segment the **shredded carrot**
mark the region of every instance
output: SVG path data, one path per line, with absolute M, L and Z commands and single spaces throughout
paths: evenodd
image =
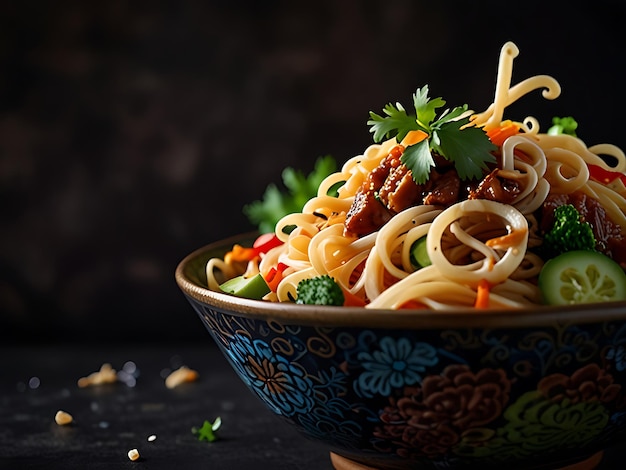
M 235 244 L 232 249 L 224 257 L 224 261 L 229 264 L 234 262 L 249 261 L 253 259 L 257 254 L 256 250 L 252 248 L 247 248 L 240 246 L 242 245 Z
M 487 130 L 487 135 L 493 144 L 498 146 L 502 146 L 504 142 L 507 138 L 520 133 L 520 126 L 517 124 L 509 120 L 505 120 L 507 121 L 503 121 L 499 127 Z
M 349 291 L 349 290 L 342 288 L 344 296 L 344 306 L 351 306 L 362 307 L 366 305 L 366 304 L 365 300 L 357 296 Z
M 402 141 L 401 144 L 405 147 L 418 143 L 422 141 L 428 137 L 428 134 L 420 130 L 410 130 L 406 135 Z
M 486 279 L 481 279 L 478 284 L 477 289 L 477 293 L 474 307 L 478 309 L 484 309 L 489 307 L 489 303 L 490 285 Z
M 426 305 L 415 300 L 408 300 L 401 305 L 400 304 L 399 309 L 426 309 L 427 307 Z
M 513 230 L 509 233 L 505 235 L 490 239 L 485 242 L 485 245 L 491 248 L 505 250 L 511 247 L 522 243 L 527 236 L 529 230 L 525 229 L 521 229 L 517 230 Z

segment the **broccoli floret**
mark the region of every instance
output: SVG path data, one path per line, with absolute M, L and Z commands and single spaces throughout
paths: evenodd
M 575 250 L 582 250 L 595 251 L 596 241 L 590 224 L 582 219 L 580 214 L 574 206 L 570 204 L 566 204 L 558 207 L 554 211 L 554 223 L 552 229 L 545 234 L 544 240 L 548 248 L 557 254 Z
M 330 305 L 341 306 L 344 302 L 344 294 L 339 284 L 329 275 L 325 274 L 320 276 L 301 280 L 297 287 L 297 293 L 296 304 Z

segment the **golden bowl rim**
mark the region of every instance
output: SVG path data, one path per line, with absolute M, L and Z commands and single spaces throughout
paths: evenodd
M 208 307 L 240 317 L 279 322 L 283 324 L 322 327 L 345 327 L 425 330 L 430 329 L 479 328 L 485 329 L 504 328 L 531 328 L 548 326 L 622 321 L 626 321 L 626 301 L 574 305 L 568 306 L 538 306 L 531 311 L 510 309 L 478 310 L 470 308 L 461 308 L 449 311 L 415 310 L 368 309 L 361 307 L 347 307 L 304 305 L 287 302 L 280 303 L 236 297 L 225 293 L 213 291 L 193 280 L 188 275 L 191 264 L 199 259 L 208 258 L 208 254 L 220 250 L 226 251 L 235 243 L 240 243 L 244 240 L 253 240 L 259 233 L 249 232 L 221 239 L 205 245 L 191 252 L 180 261 L 175 270 L 175 279 L 179 287 L 185 295 Z

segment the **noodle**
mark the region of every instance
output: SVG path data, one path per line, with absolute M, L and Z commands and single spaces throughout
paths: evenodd
M 520 131 L 506 138 L 498 147 L 499 164 L 490 176 L 495 183 L 490 189 L 497 193 L 496 183 L 507 188 L 509 201 L 480 197 L 471 191 L 452 204 L 426 203 L 411 206 L 391 215 L 382 225 L 369 233 L 358 236 L 346 229 L 346 222 L 370 181 L 371 176 L 402 143 L 392 137 L 379 144 L 370 145 L 363 153 L 346 161 L 340 170 L 330 175 L 320 184 L 317 194 L 306 203 L 300 213 L 286 215 L 276 225 L 275 234 L 284 243 L 268 251 L 252 266 L 212 259 L 206 267 L 209 288 L 217 290 L 221 281 L 239 274 L 245 269 L 266 273 L 280 262 L 287 266 L 276 289 L 264 299 L 274 301 L 294 301 L 300 280 L 328 274 L 347 292 L 363 300 L 367 308 L 401 309 L 408 305 L 439 310 L 476 306 L 479 285 L 486 283 L 489 287 L 489 308 L 525 308 L 543 303 L 536 280 L 545 262 L 536 250 L 542 246 L 541 210 L 550 198 L 587 197 L 599 202 L 609 219 L 626 235 L 626 179 L 602 182 L 593 179 L 590 168 L 596 166 L 610 172 L 626 173 L 626 155 L 615 145 L 602 144 L 589 147 L 580 139 L 571 135 L 552 135 L 541 133 L 537 120 L 530 116 L 515 124 Z M 559 83 L 550 76 L 538 75 L 511 85 L 513 62 L 520 50 L 510 41 L 501 48 L 493 103 L 482 113 L 471 113 L 468 125 L 487 131 L 502 128 L 505 109 L 524 95 L 541 88 L 546 99 L 557 99 L 561 90 Z M 416 268 L 411 248 L 425 237 L 430 266 Z M 327 195 L 330 189 L 341 183 L 336 197 Z

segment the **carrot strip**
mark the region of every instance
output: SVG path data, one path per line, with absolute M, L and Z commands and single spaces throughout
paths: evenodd
M 351 306 L 362 307 L 366 305 L 366 304 L 365 300 L 351 293 L 349 290 L 342 288 L 344 296 L 344 306 Z
M 422 141 L 428 137 L 428 134 L 420 130 L 410 130 L 406 135 L 400 144 L 406 147 L 418 143 Z
M 486 134 L 494 145 L 497 145 L 498 147 L 502 146 L 504 142 L 507 138 L 520 133 L 520 126 L 517 124 L 509 120 L 503 121 L 501 126 L 499 127 L 487 130 Z
M 486 279 L 481 279 L 478 284 L 477 289 L 477 293 L 474 307 L 478 309 L 485 309 L 489 307 L 489 303 L 490 285 Z
M 426 305 L 415 300 L 409 300 L 399 306 L 399 309 L 424 309 L 428 308 Z
M 249 261 L 253 259 L 257 256 L 257 251 L 253 248 L 247 248 L 240 246 L 242 245 L 235 244 L 232 249 L 224 257 L 224 261 L 229 264 L 233 262 Z

